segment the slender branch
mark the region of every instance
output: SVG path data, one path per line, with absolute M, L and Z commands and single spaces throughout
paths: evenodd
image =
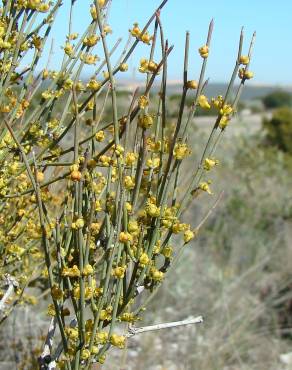
M 197 232 L 202 227 L 211 215 L 221 200 L 224 193 L 224 191 L 222 191 L 219 195 L 217 199 L 211 208 L 210 208 L 206 214 L 195 229 Z
M 177 327 L 189 325 L 198 324 L 203 322 L 203 316 L 199 316 L 194 318 L 193 317 L 180 321 L 164 323 L 148 326 L 137 328 L 136 328 L 132 326 L 129 327 L 129 333 L 125 336 L 128 337 L 128 338 L 138 334 L 145 333 L 143 332 L 155 331 L 163 329 L 167 329 Z

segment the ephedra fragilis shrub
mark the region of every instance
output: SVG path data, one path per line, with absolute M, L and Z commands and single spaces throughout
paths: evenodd
M 39 361 L 42 368 L 89 369 L 94 362 L 104 362 L 108 350 L 113 346 L 124 348 L 128 337 L 139 332 L 131 327 L 140 319 L 147 302 L 163 282 L 172 265 L 186 247 L 197 235 L 205 219 L 198 226 L 184 223 L 184 212 L 204 192 L 211 194 L 210 175 L 218 163 L 214 151 L 236 111 L 236 107 L 245 82 L 253 76 L 249 69 L 253 38 L 246 56 L 242 53 L 243 37 L 241 33 L 234 69 L 225 95 L 211 98 L 203 94 L 206 83 L 205 72 L 211 48 L 212 21 L 205 42 L 195 51 L 190 49 L 190 34 L 186 32 L 180 104 L 174 126 L 169 124 L 167 113 L 167 65 L 173 48 L 164 35 L 160 14 L 167 1 L 163 1 L 143 27 L 135 23 L 130 30 L 128 39 L 117 58 L 121 40 L 109 48 L 108 37 L 114 30 L 114 25 L 110 26 L 110 1 L 96 0 L 87 11 L 91 13 L 91 20 L 83 34 L 76 33 L 70 16 L 70 31 L 63 46 L 63 58 L 59 71 L 54 71 L 47 67 L 40 72 L 37 67 L 44 51 L 49 48 L 48 39 L 56 17 L 63 10 L 61 1 L 47 2 L 36 0 L 2 1 L 0 26 L 1 78 L 0 110 L 1 114 L 0 149 L 1 172 L 0 187 L 1 201 L 0 237 L 1 273 L 3 284 L 1 307 L 2 323 L 17 304 L 24 301 L 37 304 L 34 297 L 27 294 L 27 288 L 32 286 L 51 291 L 48 313 L 51 317 L 48 335 Z M 197 164 L 190 170 L 184 165 L 185 159 L 192 156 L 192 145 L 189 137 L 194 115 L 198 107 L 205 109 L 216 108 L 217 116 L 201 158 L 194 158 Z M 119 78 L 128 68 L 128 60 L 142 44 L 148 48 L 148 56 L 142 59 L 136 69 L 144 76 L 144 86 L 131 92 L 131 98 L 126 108 L 119 105 Z M 189 60 L 202 61 L 197 79 L 188 72 Z M 91 76 L 84 81 L 83 68 L 91 70 Z M 79 3 L 72 0 L 70 14 Z M 28 68 L 23 65 L 24 58 L 31 60 Z M 110 119 L 105 114 L 106 110 L 110 112 Z M 159 84 L 159 92 L 153 88 Z M 239 76 L 239 84 L 234 84 Z M 187 104 L 191 96 L 192 104 Z

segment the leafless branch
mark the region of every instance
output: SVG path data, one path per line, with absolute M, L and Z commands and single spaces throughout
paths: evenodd
M 18 283 L 15 278 L 9 275 L 10 274 L 5 274 L 4 277 L 4 285 L 7 286 L 8 286 L 8 288 L 2 298 L 0 302 L 0 312 L 5 310 L 7 305 L 7 301 L 13 293 L 14 292 L 14 288 L 18 287 Z
M 191 317 L 187 319 L 180 321 L 165 323 L 137 328 L 136 328 L 132 326 L 129 327 L 129 333 L 125 336 L 128 337 L 128 338 L 138 334 L 144 333 L 145 332 L 154 331 L 158 330 L 171 328 L 176 327 L 189 325 L 201 323 L 203 322 L 203 317 L 201 316 L 197 316 L 199 317 Z

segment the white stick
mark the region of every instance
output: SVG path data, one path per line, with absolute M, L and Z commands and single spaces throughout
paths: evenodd
M 18 284 L 14 277 L 11 276 L 7 274 L 4 276 L 5 284 L 6 285 L 8 285 L 8 288 L 5 293 L 0 302 L 0 312 L 5 310 L 5 309 L 7 305 L 7 301 L 13 293 L 15 287 L 18 287 Z
M 150 331 L 155 331 L 157 330 L 170 328 L 188 325 L 202 323 L 203 321 L 203 317 L 201 316 L 197 316 L 199 317 L 193 318 L 193 317 L 180 321 L 165 323 L 154 325 L 143 327 L 137 328 L 130 326 L 129 329 L 129 333 L 125 336 L 127 337 L 131 337 L 137 334 L 138 334 Z
M 129 325 L 128 332 L 125 336 L 126 338 L 130 338 L 136 335 L 137 334 L 139 334 L 150 331 L 154 331 L 162 329 L 167 329 L 175 327 L 184 326 L 188 325 L 202 323 L 203 321 L 203 316 L 199 316 L 195 318 L 191 317 L 187 319 L 181 321 L 165 323 L 154 325 L 137 328 L 133 326 Z M 113 347 L 110 347 L 109 351 L 113 349 L 115 347 L 111 346 Z M 93 360 L 94 363 L 97 360 Z

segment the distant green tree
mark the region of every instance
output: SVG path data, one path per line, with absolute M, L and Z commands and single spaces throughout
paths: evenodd
M 276 145 L 279 149 L 292 154 L 292 109 L 287 107 L 283 107 L 276 110 L 270 120 L 264 118 L 263 125 L 266 130 L 268 140 L 272 145 Z
M 292 101 L 292 97 L 290 93 L 280 90 L 278 90 L 273 92 L 266 95 L 263 99 L 263 103 L 266 108 L 278 108 L 286 106 L 291 106 Z

